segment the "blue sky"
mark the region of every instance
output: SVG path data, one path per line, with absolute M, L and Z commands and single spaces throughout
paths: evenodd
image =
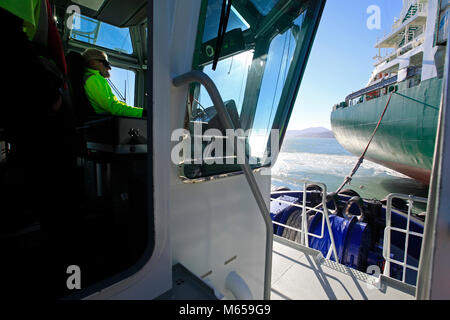
M 333 105 L 344 100 L 347 95 L 364 87 L 368 81 L 373 69 L 374 58 L 378 53 L 378 49 L 374 48 L 375 42 L 391 30 L 395 17 L 399 17 L 402 7 L 402 0 L 328 0 L 316 36 L 289 125 L 288 130 L 298 130 L 310 127 L 325 127 L 330 129 L 330 113 Z M 366 10 L 373 5 L 379 6 L 381 15 L 381 28 L 370 30 L 367 26 L 367 21 L 371 15 Z M 383 48 L 381 55 L 385 53 Z

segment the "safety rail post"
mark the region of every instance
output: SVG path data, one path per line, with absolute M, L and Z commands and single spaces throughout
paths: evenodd
M 336 262 L 339 262 L 339 257 L 338 257 L 335 243 L 334 238 L 332 231 L 331 224 L 329 218 L 327 206 L 326 196 L 327 194 L 326 185 L 322 184 L 319 184 L 319 186 L 322 185 L 323 189 L 323 196 L 322 200 L 324 212 L 324 216 L 326 220 L 327 225 L 330 237 L 331 244 L 333 252 L 335 259 Z
M 405 234 L 405 249 L 403 263 L 404 261 L 403 270 L 402 282 L 405 282 L 406 278 L 406 269 L 408 253 L 409 239 L 409 234 L 410 224 L 411 210 L 413 201 L 409 198 L 408 201 L 408 212 L 406 230 L 407 231 Z
M 302 213 L 303 217 L 302 218 L 302 230 L 306 230 L 300 234 L 303 235 L 302 240 L 302 244 L 309 247 L 309 244 L 307 236 L 308 231 L 307 226 L 307 215 L 306 206 L 307 196 L 306 198 L 307 192 L 306 188 L 307 186 L 305 181 L 303 190 L 303 195 L 302 206 L 303 204 Z
M 402 276 L 402 282 L 406 283 L 406 273 L 407 269 L 418 271 L 418 267 L 412 266 L 407 263 L 409 243 L 409 235 L 423 238 L 425 234 L 412 231 L 409 230 L 411 221 L 413 203 L 418 202 L 427 203 L 428 199 L 411 195 L 407 196 L 402 194 L 389 194 L 386 198 L 387 201 L 386 206 L 386 223 L 384 231 L 383 252 L 383 257 L 385 261 L 384 275 L 390 277 L 391 262 L 392 263 L 402 266 L 403 273 Z M 408 201 L 408 207 L 406 229 L 392 227 L 392 200 L 395 198 L 402 199 Z M 399 232 L 405 234 L 405 240 L 403 261 L 399 261 L 390 257 L 391 253 L 391 231 Z M 420 265 L 421 256 L 418 261 Z
M 264 300 L 269 300 L 271 291 L 272 256 L 273 244 L 273 227 L 269 209 L 267 207 L 252 170 L 249 164 L 245 162 L 246 163 L 240 164 L 241 168 L 244 173 L 251 190 L 259 208 L 265 224 L 266 230 L 266 246 L 265 253 L 266 257 L 265 262 L 264 291 Z M 195 82 L 202 84 L 207 91 L 211 99 L 219 117 L 219 120 L 226 129 L 236 130 L 226 109 L 222 98 L 216 86 L 211 78 L 203 72 L 197 70 L 193 70 L 182 75 L 175 77 L 172 81 L 174 86 L 178 87 Z M 226 143 L 231 143 L 228 138 Z

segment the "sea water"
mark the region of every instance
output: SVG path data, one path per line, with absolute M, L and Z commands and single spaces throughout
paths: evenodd
M 358 157 L 348 152 L 333 138 L 301 138 L 288 136 L 285 139 L 275 164 L 271 171 L 272 175 L 272 188 L 287 187 L 293 190 L 303 190 L 304 180 L 323 183 L 327 186 L 327 192 L 336 191 L 350 173 L 358 161 Z M 352 189 L 364 198 L 381 200 L 391 193 L 398 193 L 423 197 L 428 197 L 428 186 L 397 172 L 365 159 L 350 183 L 346 185 L 343 189 Z

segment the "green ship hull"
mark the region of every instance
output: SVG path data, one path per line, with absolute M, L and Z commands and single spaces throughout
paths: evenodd
M 434 78 L 423 81 L 420 85 L 410 88 L 405 88 L 405 83 L 398 84 L 398 91 L 393 94 L 384 117 L 368 149 L 365 159 L 380 164 L 429 185 L 430 176 L 433 160 L 438 118 L 441 96 L 442 79 Z M 372 100 L 349 106 L 337 108 L 331 112 L 331 122 L 332 130 L 337 140 L 345 149 L 358 156 L 362 154 L 374 130 L 389 99 L 390 93 Z

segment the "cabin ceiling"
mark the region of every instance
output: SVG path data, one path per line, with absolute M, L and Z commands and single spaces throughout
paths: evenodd
M 66 9 L 71 5 L 78 5 L 81 10 L 81 14 L 118 27 L 127 27 L 139 25 L 141 23 L 147 18 L 147 0 L 67 0 L 51 0 L 51 3 L 59 7 Z
M 80 5 L 95 11 L 98 11 L 102 6 L 105 1 L 106 0 L 72 0 L 73 3 Z

